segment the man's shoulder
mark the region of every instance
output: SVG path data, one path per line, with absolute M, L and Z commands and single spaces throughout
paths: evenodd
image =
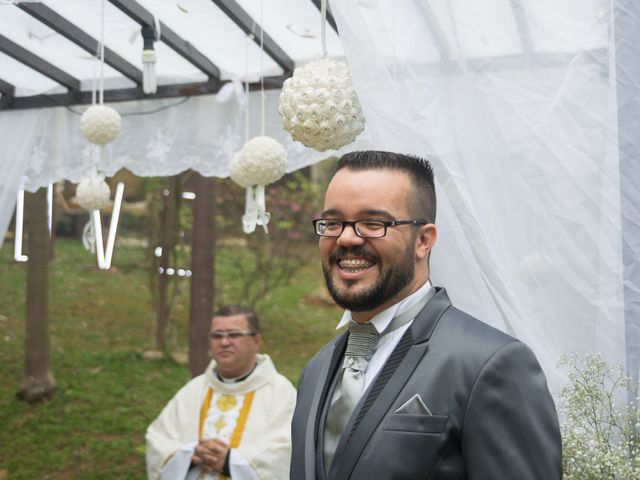
M 455 307 L 451 306 L 433 331 L 432 342 L 432 347 L 439 350 L 443 348 L 461 361 L 470 361 L 482 364 L 492 358 L 500 358 L 495 355 L 500 352 L 520 358 L 531 358 L 535 359 L 535 355 L 528 345 L 511 335 L 502 331 Z
M 450 328 L 461 334 L 465 333 L 467 337 L 479 337 L 487 341 L 502 343 L 509 343 L 518 340 L 514 337 L 499 329 L 452 305 L 446 313 L 445 320 L 440 326 Z
M 455 306 L 449 298 L 447 291 L 444 287 L 434 287 L 435 293 L 431 299 L 423 309 L 416 317 L 417 323 L 415 330 L 418 335 L 425 334 L 435 333 L 436 330 L 459 329 L 466 331 L 473 336 L 480 336 L 488 338 L 492 338 L 500 342 L 511 341 L 515 340 L 515 338 L 468 313 Z
M 174 395 L 173 400 L 182 403 L 185 401 L 190 401 L 194 398 L 201 398 L 202 391 L 206 388 L 206 373 L 204 373 L 195 377 L 190 380 L 180 388 L 178 390 Z

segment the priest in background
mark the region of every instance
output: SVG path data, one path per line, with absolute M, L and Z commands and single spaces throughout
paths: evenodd
M 194 378 L 178 391 L 148 428 L 146 434 L 146 451 L 147 471 L 149 479 L 220 479 L 247 480 L 264 479 L 283 480 L 289 478 L 289 467 L 291 450 L 290 423 L 295 404 L 296 391 L 287 379 L 277 372 L 269 356 L 258 353 L 261 343 L 258 318 L 252 310 L 239 306 L 226 306 L 217 311 L 212 320 L 210 335 L 211 363 L 203 374 Z

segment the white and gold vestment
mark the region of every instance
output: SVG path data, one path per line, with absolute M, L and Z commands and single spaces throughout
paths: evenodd
M 245 379 L 235 383 L 227 383 L 220 380 L 215 373 L 215 361 L 211 362 L 205 373 L 193 379 L 178 391 L 148 428 L 146 435 L 147 474 L 150 479 L 170 477 L 174 480 L 197 478 L 217 478 L 211 475 L 203 476 L 200 467 L 190 467 L 192 453 L 199 438 L 218 438 L 226 442 L 231 447 L 230 466 L 232 480 L 264 479 L 283 480 L 288 479 L 291 447 L 290 424 L 296 397 L 295 389 L 287 379 L 278 373 L 268 355 L 258 354 L 256 369 Z

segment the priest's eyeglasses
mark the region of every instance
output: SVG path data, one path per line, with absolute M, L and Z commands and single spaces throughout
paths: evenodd
M 357 236 L 364 238 L 380 238 L 385 236 L 387 232 L 387 228 L 403 225 L 426 225 L 428 222 L 417 220 L 396 220 L 392 221 L 372 220 L 344 221 L 324 219 L 316 219 L 312 221 L 315 231 L 318 236 L 329 237 L 339 237 L 347 226 L 351 226 L 354 230 Z
M 228 339 L 235 340 L 247 336 L 256 336 L 257 334 L 253 332 L 249 331 L 234 330 L 230 331 L 218 331 L 214 330 L 214 331 L 209 332 L 209 337 L 213 340 L 221 340 L 225 338 L 230 338 Z

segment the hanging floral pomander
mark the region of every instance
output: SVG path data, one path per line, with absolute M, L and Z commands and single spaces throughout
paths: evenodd
M 86 139 L 90 142 L 97 145 L 105 145 L 115 139 L 120 132 L 121 126 L 121 117 L 115 109 L 104 105 L 91 105 L 84 113 L 81 118 L 80 123 L 81 130 Z
M 318 151 L 337 149 L 352 142 L 364 129 L 365 119 L 353 85 L 348 67 L 345 63 L 325 57 L 319 60 L 312 61 L 294 70 L 293 76 L 284 82 L 280 97 L 279 110 L 284 129 L 290 133 L 292 138 Z
M 84 179 L 78 184 L 76 191 L 76 201 L 84 210 L 88 211 L 99 210 L 108 206 L 110 202 L 111 191 L 109 185 L 105 182 L 104 178 L 93 175 Z
M 267 233 L 267 225 L 270 219 L 270 213 L 266 212 L 265 185 L 276 181 L 282 177 L 286 170 L 286 154 L 283 146 L 275 140 L 266 136 L 259 136 L 248 141 L 239 152 L 235 154 L 230 164 L 230 176 L 232 180 L 242 187 L 246 188 L 246 200 L 245 213 L 242 218 L 244 233 L 252 233 L 257 225 L 261 225 Z
M 265 136 L 258 136 L 248 141 L 239 152 L 234 155 L 230 165 L 230 175 L 233 181 L 244 188 L 257 185 L 265 185 L 276 181 L 284 175 L 286 166 L 286 154 L 283 146 L 278 142 L 272 138 Z

